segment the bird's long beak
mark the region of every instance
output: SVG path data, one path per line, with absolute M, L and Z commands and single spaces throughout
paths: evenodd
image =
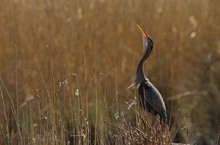
M 137 26 L 140 30 L 142 32 L 143 38 L 144 36 L 147 40 L 148 36 L 138 24 Z

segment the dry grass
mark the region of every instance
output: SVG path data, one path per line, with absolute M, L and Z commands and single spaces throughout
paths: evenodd
M 0 94 L 1 98 L 0 113 L 0 123 L 1 143 L 12 144 L 90 144 L 92 140 L 96 144 L 126 144 L 123 138 L 127 138 L 128 142 L 148 138 L 152 135 L 146 132 L 152 126 L 146 124 L 149 120 L 147 115 L 143 121 L 135 110 L 127 110 L 128 106 L 122 102 L 132 102 L 136 93 L 126 89 L 132 81 L 142 50 L 141 36 L 135 25 L 139 24 L 143 26 L 154 40 L 154 52 L 145 65 L 146 74 L 164 96 L 168 110 L 175 120 L 173 130 L 179 130 L 187 142 L 194 142 L 198 140 L 202 142 L 213 141 L 220 136 L 215 137 L 219 128 L 219 101 L 220 79 L 219 75 L 220 33 L 219 27 L 220 21 L 219 1 L 215 0 L 211 2 L 207 0 L 189 0 L 181 1 L 171 0 L 167 1 L 159 0 L 143 0 L 139 1 L 125 0 L 117 1 L 97 0 L 87 1 L 89 0 L 59 1 L 52 0 L 40 1 L 16 0 L 0 0 Z M 168 134 L 165 140 L 170 143 L 175 134 Z M 115 113 L 119 115 L 120 121 L 116 120 Z M 136 138 L 125 132 L 135 133 Z M 156 137 L 154 141 L 163 141 Z M 175 106 L 171 107 L 172 101 Z M 138 124 L 141 119 L 142 123 Z

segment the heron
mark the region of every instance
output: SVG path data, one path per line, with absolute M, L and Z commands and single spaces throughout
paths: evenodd
M 143 42 L 143 54 L 141 59 L 138 65 L 135 77 L 133 82 L 129 88 L 137 88 L 138 90 L 138 97 L 140 104 L 140 105 L 144 110 L 149 112 L 155 116 L 159 115 L 160 119 L 161 122 L 162 120 L 164 124 L 165 123 L 167 122 L 167 113 L 164 101 L 160 93 L 154 85 L 150 82 L 149 78 L 146 77 L 144 73 L 144 64 L 145 60 L 149 57 L 153 49 L 153 42 L 152 40 L 147 33 L 144 32 L 139 25 L 137 25 L 141 32 L 142 32 Z

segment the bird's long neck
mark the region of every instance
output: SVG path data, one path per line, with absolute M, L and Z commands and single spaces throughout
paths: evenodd
M 146 81 L 147 80 L 148 80 L 144 74 L 144 63 L 145 61 L 149 56 L 153 48 L 152 40 L 148 37 L 148 38 L 147 40 L 144 36 L 143 39 L 143 46 L 144 52 L 142 57 L 138 65 L 136 73 L 134 82 L 133 83 L 129 88 L 133 87 L 137 87 L 140 84 Z M 149 42 L 148 40 L 149 38 Z
M 136 74 L 135 79 L 135 83 L 139 84 L 140 83 L 145 81 L 146 79 L 146 77 L 144 73 L 144 63 L 147 58 L 145 54 L 140 61 L 138 65 Z

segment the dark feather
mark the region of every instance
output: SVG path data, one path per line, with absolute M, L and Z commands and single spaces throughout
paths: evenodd
M 167 120 L 167 117 L 166 108 L 162 97 L 160 93 L 159 92 L 149 80 L 145 80 L 147 81 L 141 83 L 138 89 L 138 92 L 140 104 L 143 109 L 152 113 L 154 113 L 154 115 L 159 115 L 161 120 L 164 122 L 168 121 Z

